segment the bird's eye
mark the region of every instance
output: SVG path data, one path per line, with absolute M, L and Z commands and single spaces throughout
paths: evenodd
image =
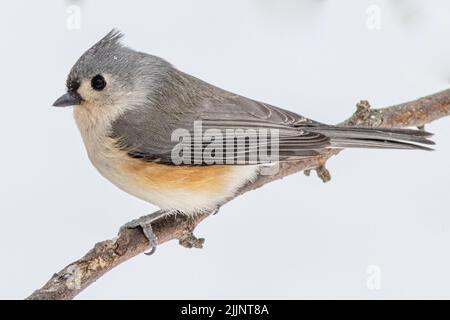
M 106 86 L 106 81 L 102 75 L 98 74 L 99 75 L 94 76 L 91 81 L 91 85 L 94 90 L 99 91 L 103 90 Z

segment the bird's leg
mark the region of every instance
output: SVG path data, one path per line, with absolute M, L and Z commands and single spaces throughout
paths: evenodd
M 132 229 L 141 227 L 145 236 L 148 240 L 150 244 L 151 250 L 144 253 L 147 255 L 152 255 L 156 250 L 158 244 L 158 240 L 154 232 L 152 227 L 152 223 L 161 217 L 173 213 L 179 213 L 178 211 L 164 210 L 160 210 L 155 212 L 148 215 L 143 216 L 137 219 L 132 220 L 121 227 L 121 229 L 127 228 Z M 187 225 L 186 229 L 183 234 L 179 239 L 179 244 L 187 248 L 202 248 L 203 244 L 205 240 L 202 238 L 197 238 L 193 233 L 195 226 L 194 220 L 190 217 L 187 221 Z M 217 206 L 210 214 L 212 215 L 217 214 L 221 206 Z
M 149 252 L 145 252 L 146 255 L 152 255 L 156 250 L 158 242 L 157 238 L 152 228 L 152 223 L 159 218 L 170 213 L 170 210 L 160 210 L 155 212 L 148 215 L 143 216 L 137 219 L 131 221 L 125 224 L 122 228 L 126 228 L 133 229 L 138 227 L 142 228 L 144 234 L 149 241 L 151 248 Z

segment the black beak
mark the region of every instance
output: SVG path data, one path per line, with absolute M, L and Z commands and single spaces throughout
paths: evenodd
M 67 92 L 59 98 L 53 103 L 53 106 L 58 107 L 64 107 L 78 105 L 81 103 L 82 99 L 80 95 L 76 92 Z

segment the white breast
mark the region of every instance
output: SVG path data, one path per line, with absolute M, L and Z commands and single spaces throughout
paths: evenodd
M 259 166 L 233 166 L 227 178 L 227 182 L 224 187 L 220 192 L 200 192 L 192 190 L 187 187 L 179 186 L 175 188 L 165 188 L 160 185 L 152 185 L 151 183 L 143 185 L 135 174 L 131 174 L 122 168 L 130 161 L 138 161 L 127 156 L 126 153 L 116 148 L 113 140 L 108 136 L 111 119 L 103 117 L 101 114 L 94 115 L 90 110 L 81 106 L 74 109 L 74 116 L 82 136 L 89 158 L 97 170 L 106 178 L 118 187 L 126 192 L 163 209 L 177 209 L 187 214 L 203 211 L 211 212 L 227 200 L 233 197 L 240 187 L 255 179 L 259 171 Z

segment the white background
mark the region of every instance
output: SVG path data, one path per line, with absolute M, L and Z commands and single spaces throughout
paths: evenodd
M 0 238 L 0 298 L 23 298 L 45 283 L 52 274 L 83 254 L 97 242 L 112 237 L 125 221 L 158 209 L 120 191 L 97 173 L 88 160 L 70 109 L 51 107 L 52 102 L 64 92 L 65 78 L 71 66 L 84 51 L 115 26 L 126 34 L 125 43 L 136 49 L 164 57 L 179 68 L 225 89 L 292 110 L 319 121 L 336 123 L 351 115 L 358 100 L 366 99 L 378 107 L 407 101 L 448 88 L 450 81 L 450 3 L 446 1 L 262 1 L 78 1 L 81 11 L 81 29 L 69 30 L 66 26 L 70 1 L 3 1 L 0 12 L 1 57 L 0 62 L 1 113 L 0 202 L 1 225 Z M 308 178 L 299 173 L 241 197 L 223 207 L 220 213 L 201 224 L 196 233 L 207 238 L 204 250 L 184 249 L 175 242 L 164 244 L 152 258 L 142 255 L 116 268 L 78 296 L 85 299 L 121 298 L 450 298 L 450 212 L 448 203 L 450 180 L 450 119 L 444 119 L 427 126 L 436 136 L 437 152 L 349 150 L 328 162 L 333 181 L 325 185 L 314 176 Z M 376 5 L 380 10 L 380 30 L 367 28 L 369 5 Z M 369 290 L 367 268 L 376 265 L 382 282 L 378 290 Z

